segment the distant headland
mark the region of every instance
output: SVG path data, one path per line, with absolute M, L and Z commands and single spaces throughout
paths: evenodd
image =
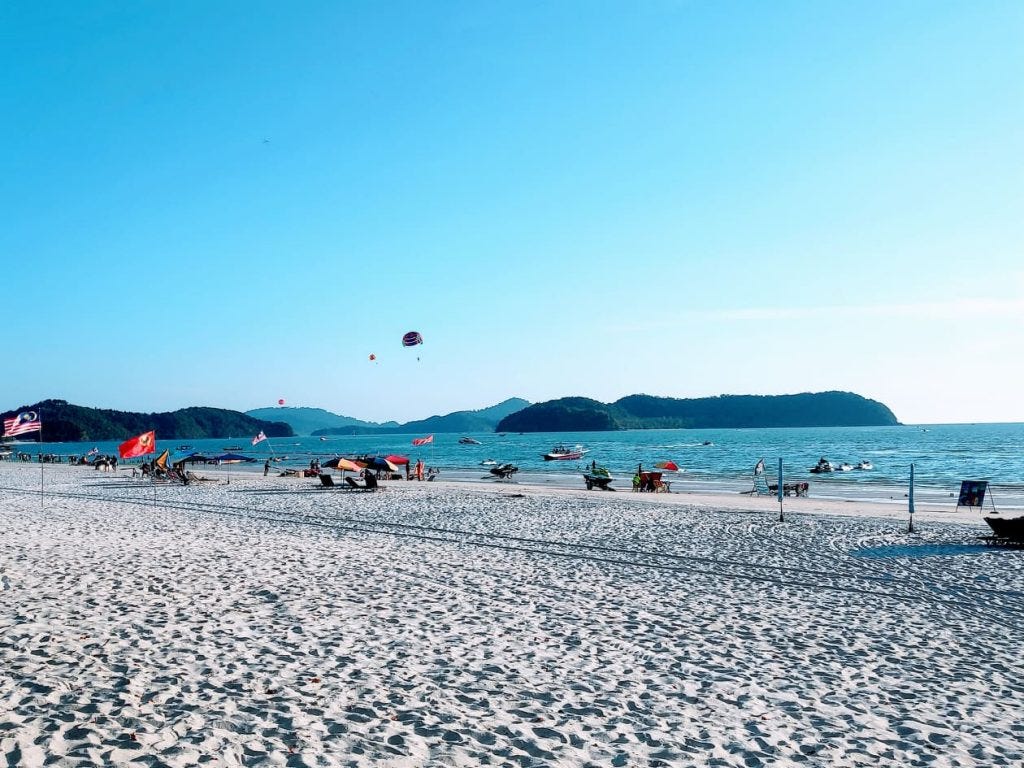
M 75 405 L 59 399 L 49 399 L 2 413 L 4 418 L 27 411 L 38 412 L 42 426 L 42 440 L 46 442 L 69 442 L 119 440 L 154 429 L 160 439 L 197 439 L 255 435 L 262 431 L 269 437 L 289 437 L 295 434 L 287 423 L 255 419 L 240 412 L 210 407 L 189 407 L 170 412 L 154 413 L 128 412 Z
M 679 399 L 638 394 L 625 397 L 609 404 L 582 397 L 569 397 L 535 404 L 507 416 L 498 423 L 496 431 L 506 432 L 611 431 L 631 429 L 684 428 L 732 428 L 886 426 L 900 424 L 893 413 L 885 404 L 849 392 L 832 391 L 828 392 L 770 396 L 732 395 L 691 399 Z

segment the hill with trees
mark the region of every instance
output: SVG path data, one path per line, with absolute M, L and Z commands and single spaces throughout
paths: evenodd
M 529 402 L 520 398 L 510 398 L 498 404 L 483 409 L 452 412 L 442 416 L 432 416 L 426 419 L 408 422 L 391 427 L 384 426 L 374 427 L 347 426 L 315 430 L 314 435 L 388 434 L 435 433 L 465 433 L 494 431 L 496 426 L 503 418 L 528 406 Z
M 667 428 L 724 428 L 878 426 L 895 425 L 899 423 L 890 409 L 883 404 L 853 393 L 833 391 L 829 392 L 770 396 L 742 395 L 722 395 L 715 397 L 688 399 L 657 397 L 641 394 L 628 396 L 609 404 L 585 398 L 571 397 L 535 404 L 501 419 L 496 431 L 534 432 L 545 431 L 594 431 Z
M 50 399 L 3 413 L 5 419 L 22 412 L 33 411 L 39 413 L 42 424 L 42 435 L 45 442 L 64 442 L 120 440 L 154 429 L 160 439 L 191 439 L 254 436 L 262 431 L 269 437 L 290 437 L 295 433 L 287 423 L 256 419 L 240 412 L 210 407 L 191 407 L 163 413 L 142 413 L 93 408 L 71 404 L 64 400 Z

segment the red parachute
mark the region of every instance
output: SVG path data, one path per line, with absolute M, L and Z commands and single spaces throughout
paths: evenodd
M 285 403 L 285 399 L 282 398 L 278 400 L 278 404 L 279 406 L 283 406 Z

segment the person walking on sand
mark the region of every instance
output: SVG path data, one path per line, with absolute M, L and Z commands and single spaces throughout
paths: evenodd
M 264 477 L 268 476 L 270 468 L 270 464 L 271 464 L 269 457 L 265 462 L 264 467 Z
M 417 459 L 416 466 L 416 477 L 418 481 L 423 481 L 423 476 L 424 464 L 422 459 Z

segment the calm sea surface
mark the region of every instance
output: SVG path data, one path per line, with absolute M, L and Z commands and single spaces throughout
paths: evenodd
M 259 459 L 258 464 L 238 466 L 237 471 L 262 471 L 263 460 L 272 452 L 282 460 L 275 466 L 307 466 L 311 458 L 361 454 L 404 455 L 441 469 L 443 479 L 484 480 L 488 468 L 480 463 L 489 459 L 519 465 L 521 480 L 555 485 L 582 486 L 581 469 L 593 460 L 611 470 L 620 489 L 625 489 L 638 463 L 650 469 L 657 461 L 672 460 L 683 469 L 674 476 L 674 488 L 701 490 L 742 490 L 751 486 L 752 468 L 763 457 L 773 481 L 780 456 L 783 460 L 786 480 L 809 480 L 813 496 L 903 501 L 911 463 L 915 464 L 916 482 L 921 501 L 947 499 L 963 479 L 990 480 L 994 500 L 1001 506 L 1024 506 L 1024 424 L 1001 424 L 841 428 L 683 430 L 641 430 L 620 432 L 471 434 L 481 445 L 461 445 L 458 434 L 436 434 L 433 445 L 413 447 L 410 440 L 421 435 L 357 436 L 276 438 L 253 447 L 249 436 L 210 440 L 159 440 L 158 450 L 186 445 L 207 455 L 215 455 L 232 446 L 242 447 L 242 453 Z M 16 449 L 32 453 L 81 454 L 95 445 L 104 453 L 116 453 L 115 442 L 23 444 Z M 807 471 L 822 455 L 834 463 L 870 461 L 875 469 L 815 476 Z M 558 444 L 588 448 L 584 461 L 545 462 L 540 456 Z

